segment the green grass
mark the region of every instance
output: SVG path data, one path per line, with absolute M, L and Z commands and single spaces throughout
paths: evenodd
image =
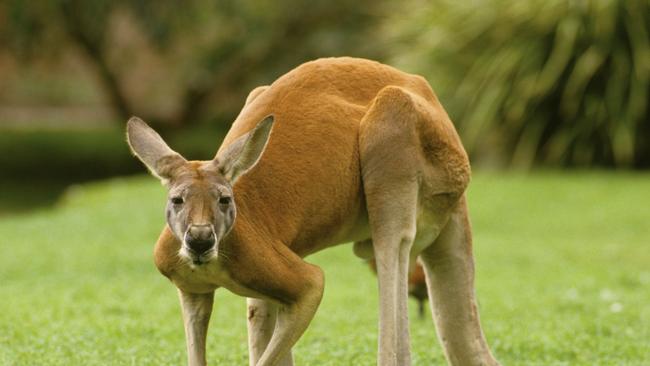
M 650 365 L 650 174 L 580 173 L 576 174 L 538 173 L 531 175 L 477 174 L 469 192 L 474 227 L 477 264 L 477 289 L 483 326 L 496 355 L 506 365 Z M 61 202 L 54 208 L 27 215 L 0 217 L 0 365 L 179 365 L 185 362 L 184 338 L 175 288 L 153 267 L 151 249 L 163 222 L 163 189 L 152 178 L 142 177 L 77 187 L 68 191 Z M 297 365 L 375 365 L 377 307 L 376 282 L 368 269 L 352 253 L 347 244 L 315 255 L 309 259 L 325 268 L 327 285 L 324 300 L 312 324 L 294 350 Z M 244 300 L 221 289 L 217 293 L 208 342 L 208 357 L 210 364 L 243 365 L 247 362 Z M 430 320 L 418 321 L 414 305 L 411 311 L 414 365 L 440 365 L 445 363 Z

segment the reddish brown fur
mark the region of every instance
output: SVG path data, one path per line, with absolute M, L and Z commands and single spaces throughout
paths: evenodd
M 233 140 L 250 130 L 265 116 L 272 112 L 276 120 L 271 140 L 257 169 L 241 179 L 235 189 L 235 194 L 243 204 L 253 203 L 255 209 L 246 215 L 255 219 L 257 226 L 267 228 L 272 236 L 291 248 L 298 255 L 303 256 L 339 242 L 341 237 L 347 237 L 345 229 L 352 227 L 365 216 L 359 161 L 359 125 L 380 90 L 388 85 L 399 86 L 425 98 L 439 108 L 438 113 L 446 119 L 446 115 L 426 81 L 420 77 L 407 74 L 375 62 L 345 58 L 319 60 L 304 64 L 277 80 L 243 109 L 226 137 L 219 151 L 224 150 Z M 440 131 L 427 131 L 424 133 L 437 135 Z M 292 140 L 291 144 L 272 142 Z M 329 124 L 327 129 L 322 129 L 321 124 Z M 268 201 L 273 205 L 258 205 Z M 332 233 L 332 228 L 341 228 L 336 232 Z M 454 128 L 450 123 L 443 128 Z M 334 140 L 337 144 L 327 144 Z

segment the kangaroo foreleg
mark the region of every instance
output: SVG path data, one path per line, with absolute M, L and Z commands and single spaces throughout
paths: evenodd
M 249 356 L 249 366 L 255 366 L 266 349 L 273 334 L 276 324 L 277 315 L 279 306 L 269 301 L 252 298 L 247 298 L 247 305 L 248 334 Z M 280 360 L 279 365 L 284 366 L 292 366 L 293 362 L 291 350 Z
M 206 366 L 206 340 L 209 321 L 212 310 L 214 292 L 199 294 L 188 293 L 178 289 L 182 309 L 184 325 L 186 336 L 188 366 Z
M 291 349 L 307 328 L 313 317 L 320 303 L 322 297 L 324 286 L 324 278 L 322 270 L 319 268 L 301 261 L 295 264 L 296 266 L 295 271 L 299 271 L 302 280 L 300 293 L 293 301 L 279 305 L 277 314 L 276 323 L 274 330 L 268 345 L 257 363 L 257 366 L 274 366 L 280 364 L 286 357 L 290 357 L 290 353 Z

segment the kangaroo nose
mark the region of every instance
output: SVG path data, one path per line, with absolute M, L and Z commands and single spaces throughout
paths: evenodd
M 187 231 L 185 240 L 190 249 L 195 253 L 199 255 L 204 253 L 213 247 L 215 243 L 215 239 L 213 231 L 211 225 L 191 225 Z

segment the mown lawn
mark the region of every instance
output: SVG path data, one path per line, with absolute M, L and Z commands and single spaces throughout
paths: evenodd
M 650 174 L 596 173 L 476 174 L 469 193 L 474 227 L 478 294 L 483 325 L 495 353 L 505 365 L 650 365 Z M 0 218 L 0 365 L 179 365 L 185 362 L 184 338 L 175 289 L 153 268 L 151 249 L 163 222 L 164 191 L 153 178 L 142 177 L 74 187 L 54 209 Z M 296 365 L 371 365 L 375 363 L 377 306 L 376 283 L 369 270 L 353 255 L 348 244 L 308 258 L 325 269 L 327 283 L 324 300 L 312 324 L 295 349 Z M 211 364 L 247 365 L 244 300 L 223 290 L 217 292 L 207 355 Z M 430 319 L 418 320 L 414 305 L 411 312 L 414 365 L 441 365 L 445 363 Z

